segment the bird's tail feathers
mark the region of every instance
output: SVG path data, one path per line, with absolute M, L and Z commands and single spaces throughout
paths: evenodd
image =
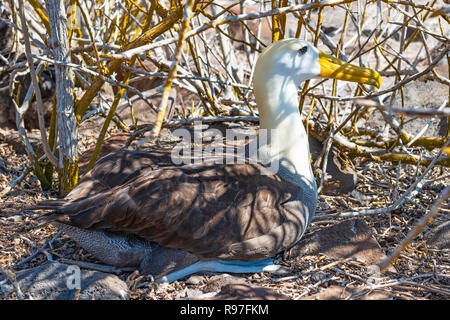
M 54 200 L 46 200 L 39 203 L 27 209 L 31 211 L 42 210 L 47 210 L 58 211 L 58 209 L 62 207 L 66 202 L 66 200 L 62 199 L 58 199 Z
M 46 200 L 39 203 L 27 209 L 31 211 L 44 210 L 48 210 L 48 212 L 45 212 L 40 215 L 37 220 L 39 228 L 49 223 L 54 222 L 69 223 L 70 221 L 69 214 L 71 206 L 72 207 L 76 205 L 73 203 L 68 203 L 66 199 L 58 199 L 54 200 Z

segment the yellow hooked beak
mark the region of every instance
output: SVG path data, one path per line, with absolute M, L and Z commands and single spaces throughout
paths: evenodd
M 319 63 L 321 66 L 321 71 L 319 75 L 320 77 L 337 79 L 371 85 L 380 88 L 382 80 L 379 74 L 374 70 L 353 65 L 352 65 L 319 50 Z

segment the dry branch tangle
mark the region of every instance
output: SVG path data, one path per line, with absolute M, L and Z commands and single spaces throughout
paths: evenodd
M 373 66 L 375 62 L 372 55 L 377 56 L 379 67 L 389 84 L 381 91 L 369 93 L 369 97 L 387 98 L 394 93 L 399 94 L 406 84 L 429 77 L 447 85 L 446 74 L 438 70 L 448 55 L 448 20 L 430 17 L 442 5 L 440 1 L 431 4 L 427 1 L 322 1 L 304 4 L 282 1 L 283 7 L 274 9 L 263 4 L 243 4 L 238 1 L 222 1 L 199 4 L 190 15 L 190 30 L 186 30 L 186 41 L 192 41 L 188 50 L 183 50 L 177 73 L 173 73 L 173 83 L 175 87 L 195 93 L 201 102 L 194 110 L 197 116 L 230 116 L 229 108 L 219 103 L 232 87 L 235 103 L 233 107 L 240 106 L 239 116 L 254 115 L 251 89 L 252 69 L 258 53 L 272 32 L 270 19 L 287 18 L 287 27 L 280 26 L 280 37 L 290 36 L 297 24 L 301 27 L 300 35 L 335 52 L 340 47 L 339 56 L 345 60 L 356 61 Z M 72 57 L 79 57 L 72 62 L 57 58 L 49 58 L 45 39 L 37 32 L 50 28 L 51 23 L 42 10 L 46 1 L 38 0 L 26 8 L 31 29 L 31 41 L 41 50 L 39 55 L 33 52 L 32 57 L 46 61 L 67 72 L 73 68 L 77 68 L 77 77 L 83 76 L 87 84 L 84 92 L 76 103 L 77 120 L 81 121 L 105 81 L 134 92 L 139 91 L 132 85 L 128 85 L 115 79 L 115 71 L 124 68 L 124 60 L 137 56 L 156 62 L 165 61 L 153 75 L 166 78 L 172 62 L 177 40 L 175 27 L 182 21 L 184 7 L 180 4 L 170 9 L 164 1 L 118 1 L 104 1 L 100 4 L 84 0 L 81 12 L 85 17 L 80 16 L 81 26 L 68 44 Z M 346 137 L 337 135 L 333 142 L 358 156 L 386 160 L 419 163 L 418 156 L 405 151 L 403 144 L 392 152 L 385 150 L 384 145 L 392 146 L 393 140 L 378 142 L 377 147 L 370 148 Z M 350 104 L 362 93 L 346 89 L 339 83 L 335 95 L 326 94 L 328 81 L 321 91 L 321 86 L 312 86 L 306 94 L 327 109 L 330 102 L 336 110 L 332 121 L 336 123 L 335 127 L 348 128 L 337 121 L 339 117 L 345 118 L 356 107 Z M 62 131 L 72 132 L 72 137 L 61 132 L 62 141 L 73 141 L 68 150 L 71 156 L 76 158 L 75 137 L 76 126 L 72 125 Z M 405 143 L 411 135 L 401 128 L 396 120 L 385 117 L 398 134 L 397 141 Z M 413 146 L 442 146 L 446 139 L 440 138 L 430 141 L 423 138 L 416 141 Z M 151 29 L 142 32 L 148 14 L 153 14 Z M 25 67 L 20 63 L 14 63 L 0 68 L 6 70 Z M 228 45 L 214 46 L 216 39 L 227 39 Z M 192 116 L 186 119 L 181 116 L 174 123 L 189 123 Z M 348 14 L 348 28 L 342 28 L 344 14 Z M 79 59 L 81 53 L 95 58 L 91 61 Z M 230 68 L 230 59 L 226 51 L 232 49 L 231 61 L 238 62 Z M 422 50 L 422 55 L 415 58 L 412 53 Z M 244 56 L 237 47 L 242 45 L 246 51 Z M 323 8 L 323 17 L 318 15 L 317 8 Z M 8 22 L 17 30 L 22 30 L 12 21 Z M 423 157 L 428 165 L 432 157 Z M 418 42 L 410 43 L 412 34 Z M 382 49 L 388 60 L 377 51 Z M 151 73 L 143 72 L 141 76 L 148 77 Z M 135 68 L 132 74 L 140 75 Z M 139 95 L 146 102 L 145 94 Z M 424 41 L 422 37 L 429 37 L 429 41 Z M 448 115 L 444 109 L 440 115 Z M 214 4 L 217 10 L 210 10 Z M 235 33 L 240 29 L 239 38 Z M 445 159 L 440 164 L 448 164 Z

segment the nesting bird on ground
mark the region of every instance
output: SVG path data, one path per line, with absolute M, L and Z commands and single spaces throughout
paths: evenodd
M 317 189 L 311 165 L 308 141 L 298 108 L 298 87 L 303 81 L 317 77 L 333 78 L 380 87 L 381 81 L 379 74 L 373 70 L 348 64 L 320 51 L 308 42 L 297 39 L 286 39 L 271 44 L 261 54 L 255 67 L 254 90 L 260 118 L 260 129 L 269 129 L 267 144 L 259 149 L 265 163 L 224 164 L 198 163 L 177 165 L 171 162 L 170 154 L 162 152 L 115 151 L 100 160 L 65 199 L 45 201 L 37 208 L 52 210 L 43 218 L 56 224 L 81 246 L 105 263 L 117 266 L 140 266 L 143 271 L 152 274 L 161 281 L 172 281 L 200 271 L 221 272 L 259 272 L 277 269 L 272 258 L 278 253 L 291 247 L 299 241 L 314 216 L 317 203 Z M 267 164 L 275 159 L 279 165 L 277 173 L 267 173 Z

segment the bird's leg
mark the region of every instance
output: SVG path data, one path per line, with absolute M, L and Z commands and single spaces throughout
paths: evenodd
M 97 230 L 87 230 L 56 222 L 53 224 L 64 232 L 79 245 L 90 253 L 96 258 L 106 264 L 118 267 L 137 267 L 145 274 L 150 274 L 156 279 L 168 273 L 182 269 L 197 262 L 199 258 L 185 251 L 161 247 L 137 237 L 116 233 Z
M 152 255 L 152 248 L 149 242 L 139 238 L 132 236 L 109 232 L 94 230 L 87 230 L 56 222 L 52 223 L 65 233 L 79 245 L 105 264 L 112 265 L 118 267 L 139 267 L 144 260 L 149 259 Z

